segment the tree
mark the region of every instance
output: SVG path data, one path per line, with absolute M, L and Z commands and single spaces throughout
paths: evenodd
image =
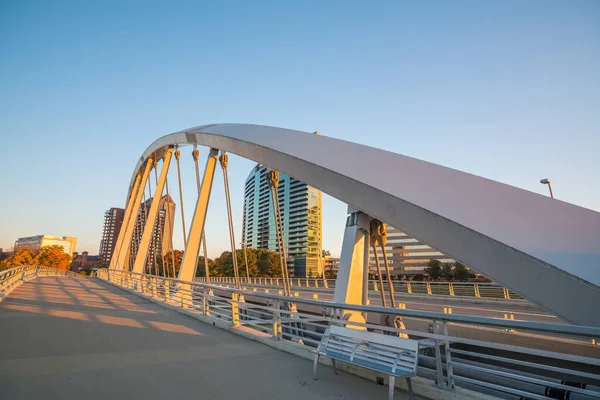
M 56 245 L 46 246 L 42 247 L 38 256 L 37 257 L 37 264 L 44 266 L 57 268 L 63 270 L 68 270 L 71 262 L 71 256 L 65 253 L 63 247 Z
M 435 280 L 439 279 L 442 273 L 441 263 L 439 260 L 435 259 L 430 259 L 428 263 L 428 268 L 425 269 L 425 271 L 429 276 L 431 280 Z
M 331 255 L 330 251 L 328 250 L 322 250 L 322 257 L 330 257 Z
M 166 253 L 163 257 L 159 256 L 157 260 L 158 275 L 174 278 L 173 277 L 177 278 L 178 276 L 184 252 L 181 250 L 176 250 Z M 173 268 L 173 262 L 174 260 L 175 268 Z
M 446 281 L 451 281 L 453 278 L 453 273 L 452 266 L 449 264 L 444 264 L 443 271 L 443 276 Z
M 281 272 L 279 254 L 265 249 L 246 248 L 246 255 L 248 262 L 249 276 L 270 277 L 281 277 Z M 219 257 L 215 258 L 209 269 L 211 276 L 226 277 L 234 276 L 232 254 L 230 251 L 225 251 Z M 237 261 L 239 273 L 241 277 L 246 276 L 246 267 L 244 257 L 244 249 L 236 250 Z M 204 276 L 203 270 L 200 276 Z
M 467 267 L 462 264 L 458 262 L 457 261 L 454 265 L 454 276 L 456 280 L 461 281 L 467 281 L 469 278 L 469 271 Z

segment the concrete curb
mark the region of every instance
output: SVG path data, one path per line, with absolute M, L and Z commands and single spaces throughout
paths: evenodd
M 150 301 L 165 308 L 175 311 L 232 333 L 277 349 L 312 361 L 315 357 L 311 348 L 288 340 L 276 340 L 270 335 L 244 326 L 234 327 L 228 322 L 219 318 L 203 315 L 196 311 L 169 304 L 155 298 L 118 285 L 100 278 L 96 278 L 115 287 Z M 461 399 L 474 400 L 496 400 L 499 398 L 458 387 L 454 391 L 438 387 L 431 381 L 418 376 L 411 378 L 414 394 L 432 400 L 457 400 Z M 349 364 L 338 362 L 338 369 L 359 377 L 375 382 L 380 378 L 384 378 L 384 385 L 388 384 L 388 376 L 379 374 L 373 371 L 357 367 Z M 395 387 L 405 392 L 407 391 L 406 381 L 402 379 L 396 379 Z M 332 361 L 322 356 L 319 363 L 327 366 L 332 367 Z

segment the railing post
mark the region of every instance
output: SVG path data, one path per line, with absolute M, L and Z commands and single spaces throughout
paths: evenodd
M 479 298 L 481 297 L 479 289 L 479 285 L 478 284 L 474 284 L 474 289 L 475 297 Z
M 427 293 L 428 295 L 432 295 L 432 292 L 431 283 L 427 282 L 426 286 L 427 288 Z
M 407 282 L 407 293 L 411 294 L 413 293 L 412 290 L 411 282 Z
M 440 345 L 441 343 L 439 339 L 434 339 L 435 346 L 435 350 L 436 372 L 436 384 L 441 387 L 444 385 L 443 364 L 442 365 L 441 352 Z M 433 329 L 435 335 L 440 335 L 439 322 L 433 319 Z
M 240 295 L 237 293 L 232 293 L 231 304 L 231 321 L 233 326 L 236 327 L 240 325 L 239 318 L 239 302 L 238 302 Z
M 157 298 L 157 288 L 156 277 L 151 277 L 152 292 L 153 298 Z
M 273 303 L 272 307 L 274 308 L 273 313 L 273 323 L 272 327 L 273 333 L 273 338 L 277 340 L 280 340 L 282 336 L 281 333 L 282 333 L 281 320 L 281 301 L 276 299 Z
M 503 288 L 504 294 L 504 298 L 507 299 L 511 299 L 510 296 L 509 290 L 507 288 Z
M 165 303 L 167 303 L 170 296 L 170 290 L 169 281 L 164 280 L 163 282 L 164 290 L 164 297 Z
M 447 339 L 444 344 L 445 348 L 446 363 L 447 385 L 449 389 L 454 389 L 455 385 L 453 373 L 453 368 L 451 358 L 450 342 Z M 448 326 L 447 322 L 443 322 L 444 336 L 448 337 Z
M 449 290 L 450 296 L 455 296 L 454 287 L 452 283 L 449 283 Z
M 208 288 L 204 288 L 203 293 L 203 311 L 204 315 L 209 316 L 210 316 L 210 308 L 209 297 L 211 297 L 214 293 L 212 289 Z

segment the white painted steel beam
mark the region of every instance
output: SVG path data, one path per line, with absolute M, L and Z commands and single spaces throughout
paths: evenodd
M 161 170 L 157 185 L 146 220 L 142 236 L 133 267 L 133 273 L 143 273 L 146 264 L 150 242 L 154 234 L 155 226 L 163 191 L 173 151 L 172 147 L 166 149 L 164 156 L 163 164 Z
M 195 276 L 195 271 L 199 255 L 199 251 L 205 223 L 210 197 L 218 155 L 218 149 L 211 149 L 207 161 L 200 190 L 188 236 L 187 244 L 184 253 L 179 274 L 178 279 L 188 281 L 192 281 Z
M 342 140 L 289 129 L 245 124 L 216 124 L 196 127 L 162 137 L 150 145 L 138 162 L 131 183 L 147 158 L 171 145 L 196 144 L 220 149 L 249 159 L 285 173 L 401 230 L 538 304 L 567 321 L 578 324 L 600 326 L 600 315 L 596 306 L 600 301 L 600 213 L 571 204 L 467 173 L 398 154 Z M 386 171 L 411 171 L 410 175 L 382 172 L 382 164 Z
M 114 269 L 124 269 L 126 263 L 128 259 L 130 250 L 133 233 L 140 205 L 147 181 L 151 170 L 154 158 L 149 156 L 144 162 L 145 168 L 143 172 L 138 169 L 139 174 L 141 174 L 140 187 L 139 185 L 136 191 L 135 184 L 129 192 L 130 193 L 128 205 L 131 205 L 131 211 L 128 217 L 123 222 L 119 236 L 121 238 L 121 242 L 117 241 L 111 262 L 111 267 Z
M 142 177 L 140 172 L 136 176 L 132 191 L 129 195 L 127 199 L 127 203 L 123 220 L 127 226 L 126 222 L 130 219 L 132 211 L 135 208 L 134 203 L 134 199 L 137 193 L 140 189 Z M 123 240 L 125 234 L 124 229 L 120 229 L 117 238 L 109 266 L 110 269 L 114 269 Z

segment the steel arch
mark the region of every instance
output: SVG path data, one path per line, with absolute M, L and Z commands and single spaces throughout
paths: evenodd
M 597 310 L 600 298 L 600 213 L 478 176 L 391 152 L 342 140 L 289 129 L 257 125 L 225 123 L 199 126 L 161 137 L 146 149 L 135 167 L 130 187 L 149 156 L 159 157 L 170 146 L 187 144 L 205 146 L 230 152 L 279 170 L 402 230 L 547 309 L 566 321 L 583 325 L 600 326 L 600 314 Z

